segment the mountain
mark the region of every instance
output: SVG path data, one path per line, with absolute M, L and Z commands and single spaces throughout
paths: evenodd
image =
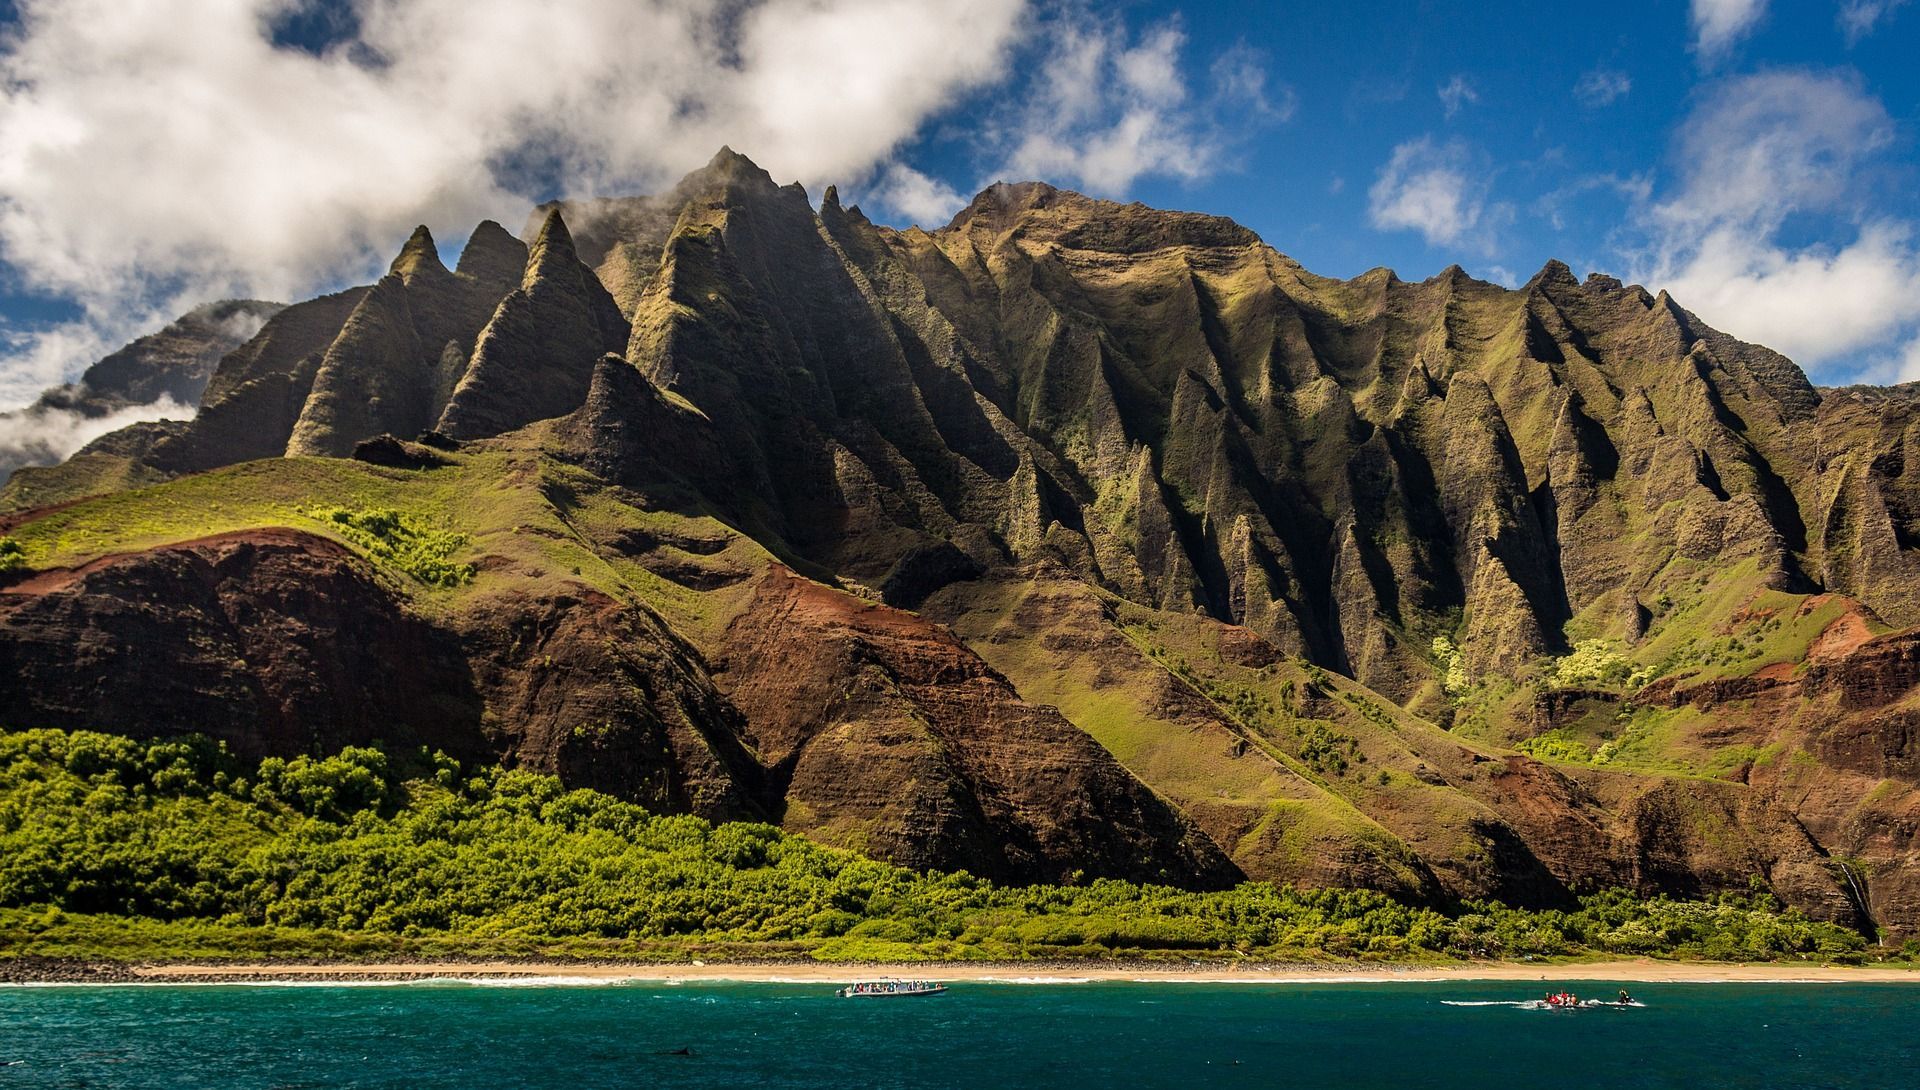
M 116 429 L 130 416 L 147 416 L 160 409 L 189 409 L 198 404 L 219 359 L 254 336 L 281 304 L 248 300 L 228 300 L 197 307 L 157 332 L 140 338 L 89 366 L 78 382 L 49 389 L 27 407 L 0 415 L 0 483 L 20 466 L 56 464 L 91 437 Z M 154 436 L 160 431 L 150 426 L 118 440 L 123 448 L 134 436 Z
M 1515 291 L 1450 270 L 1416 284 L 1379 269 L 1348 281 L 1315 276 L 1228 219 L 1103 202 L 1036 183 L 993 186 L 937 232 L 878 227 L 829 189 L 819 204 L 726 150 L 664 195 L 542 206 L 529 221 L 530 247 L 484 223 L 450 272 L 421 230 L 378 284 L 290 306 L 219 362 L 196 418 L 177 434 L 17 475 L 0 499 L 29 569 L 0 579 L 0 684 L 19 724 L 219 735 L 244 753 L 292 753 L 378 738 L 538 768 L 666 810 L 752 818 L 904 863 L 1024 880 L 1110 875 L 1210 886 L 1245 878 L 1378 888 L 1424 902 L 1483 896 L 1548 906 L 1595 885 L 1690 894 L 1761 885 L 1816 916 L 1907 934 L 1920 928 L 1920 491 L 1906 469 L 1920 403 L 1908 388 L 1817 390 L 1786 357 L 1716 332 L 1670 297 L 1552 263 Z

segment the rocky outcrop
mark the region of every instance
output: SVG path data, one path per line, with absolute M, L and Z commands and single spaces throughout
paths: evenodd
M 192 541 L 139 554 L 105 557 L 77 569 L 42 572 L 0 588 L 0 664 L 4 664 L 4 699 L 12 721 L 73 729 L 118 729 L 145 735 L 204 733 L 247 755 L 293 755 L 382 739 L 398 744 L 426 744 L 472 758 L 489 752 L 480 727 L 483 702 L 455 645 L 410 611 L 400 596 L 377 582 L 346 548 L 292 531 L 265 531 Z
M 490 220 L 475 229 L 457 270 L 447 271 L 425 226 L 417 229 L 378 283 L 293 306 L 275 316 L 254 338 L 224 358 L 207 387 L 199 413 L 184 434 L 157 445 L 142 461 L 164 473 L 194 472 L 246 460 L 284 455 L 347 456 L 358 442 L 386 432 L 411 436 L 435 426 L 466 369 L 476 340 L 501 298 L 521 282 L 526 248 Z
M 204 393 L 199 413 L 185 433 L 156 444 L 145 460 L 156 469 L 171 474 L 196 472 L 242 461 L 281 456 L 307 401 L 324 353 L 366 293 L 362 287 L 295 304 L 276 314 L 252 339 L 223 357 Z
M 720 684 L 746 716 L 753 743 L 782 788 L 786 826 L 810 836 L 915 865 L 957 867 L 995 879 L 1060 881 L 1076 871 L 1214 886 L 1239 873 L 1186 819 L 1122 768 L 1104 749 L 1052 709 L 1031 705 L 952 635 L 910 613 L 858 601 L 775 566 L 725 639 Z

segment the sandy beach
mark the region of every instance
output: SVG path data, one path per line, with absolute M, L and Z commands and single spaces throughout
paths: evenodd
M 487 979 L 565 982 L 763 982 L 836 984 L 886 977 L 962 982 L 1073 983 L 1102 982 L 1262 984 L 1454 981 L 1785 982 L 1834 983 L 1847 982 L 1920 983 L 1920 971 L 1896 968 L 1813 965 L 1683 963 L 1647 960 L 1547 964 L 1492 963 L 1451 966 L 1364 964 L 1229 966 L 1213 964 L 1117 963 L 951 963 L 830 965 L 811 963 L 638 964 L 506 962 L 426 962 L 222 965 L 194 964 L 129 966 L 118 978 L 130 982 L 351 982 L 444 979 Z

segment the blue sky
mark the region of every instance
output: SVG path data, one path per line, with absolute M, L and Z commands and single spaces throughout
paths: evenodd
M 371 278 L 419 221 L 431 225 L 449 261 L 482 216 L 519 228 L 533 200 L 658 189 L 727 143 L 817 195 L 830 181 L 883 222 L 938 224 L 984 183 L 1032 176 L 1107 197 L 1230 215 L 1318 273 L 1348 277 L 1383 264 L 1414 280 L 1457 262 L 1487 280 L 1521 283 L 1550 258 L 1666 288 L 1716 326 L 1789 352 L 1819 381 L 1920 379 L 1920 5 L 1901 0 L 1689 0 L 1611 4 L 1314 2 L 1089 4 L 1081 0 L 598 0 L 148 0 L 0 0 L 0 409 L 197 302 L 232 295 L 293 299 Z

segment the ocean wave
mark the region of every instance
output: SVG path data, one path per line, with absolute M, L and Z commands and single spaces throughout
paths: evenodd
M 33 981 L 0 983 L 0 988 L 179 988 L 232 987 L 274 988 L 359 988 L 476 986 L 481 987 L 599 987 L 630 984 L 658 984 L 664 981 L 619 977 L 548 976 L 500 977 L 443 977 L 436 976 L 375 979 L 264 979 L 232 980 L 192 978 L 107 981 Z
M 1019 976 L 1017 977 L 985 977 L 979 978 L 981 982 L 988 983 L 1031 985 L 1084 984 L 1093 983 L 1093 979 L 1086 977 L 1042 976 Z

